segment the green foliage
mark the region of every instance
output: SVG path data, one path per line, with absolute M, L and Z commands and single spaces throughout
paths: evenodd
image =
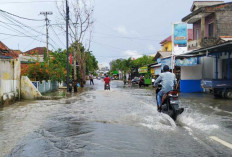
M 130 71 L 132 67 L 137 68 L 147 65 L 154 63 L 153 58 L 153 57 L 148 56 L 144 55 L 144 56 L 139 58 L 135 60 L 130 59 L 132 58 L 124 59 L 118 59 L 112 62 L 111 71 L 119 70 L 124 72 L 124 74 L 130 72 Z
M 60 49 L 57 50 L 57 51 L 50 53 L 50 57 L 46 59 L 46 57 L 44 62 L 39 62 L 39 58 L 37 54 L 37 59 L 33 62 L 35 62 L 35 64 L 31 64 L 29 65 L 25 74 L 27 76 L 32 80 L 41 81 L 46 80 L 59 81 L 57 82 L 65 81 L 66 79 L 67 72 L 66 68 L 67 62 L 66 57 L 67 59 L 67 54 L 65 50 L 63 51 Z M 70 70 L 69 74 L 71 74 L 71 64 L 70 66 Z
M 156 62 L 154 60 L 153 62 L 153 57 L 144 55 L 144 56 L 137 59 L 133 61 L 134 63 L 134 67 L 137 68 L 148 65 Z
M 91 52 L 86 52 L 86 74 L 93 73 L 97 74 L 95 72 L 97 69 L 98 71 L 98 62 L 95 57 Z

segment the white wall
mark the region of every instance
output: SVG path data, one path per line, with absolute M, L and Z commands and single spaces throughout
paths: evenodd
M 20 65 L 20 61 L 16 59 L 0 59 L 0 101 L 3 97 L 5 101 L 12 98 L 13 99 L 15 99 L 11 96 L 13 93 L 14 97 L 18 97 L 20 89 L 20 73 L 21 69 Z
M 197 65 L 195 66 L 182 66 L 181 69 L 181 80 L 201 80 L 202 78 L 202 65 Z

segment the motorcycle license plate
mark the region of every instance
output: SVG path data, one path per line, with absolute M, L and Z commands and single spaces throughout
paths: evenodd
M 179 104 L 179 100 L 170 100 L 170 104 Z

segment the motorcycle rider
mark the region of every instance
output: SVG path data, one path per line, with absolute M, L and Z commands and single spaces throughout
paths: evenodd
M 163 68 L 163 73 L 161 73 L 159 77 L 156 80 L 154 84 L 156 87 L 158 83 L 161 83 L 162 85 L 162 89 L 158 92 L 157 97 L 158 111 L 161 112 L 162 99 L 163 95 L 167 93 L 172 90 L 173 90 L 173 88 L 176 84 L 177 83 L 175 74 L 170 72 L 169 70 L 169 66 L 167 65 L 166 64 Z
M 106 77 L 104 78 L 105 86 L 106 88 L 106 84 L 109 84 L 110 83 L 110 79 L 106 73 Z

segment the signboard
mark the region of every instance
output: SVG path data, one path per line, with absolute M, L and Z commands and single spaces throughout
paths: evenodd
M 118 73 L 118 71 L 113 71 L 113 74 L 117 75 Z
M 155 68 L 151 68 L 150 71 L 150 72 L 153 76 L 155 73 Z
M 196 57 L 192 57 L 190 58 L 180 59 L 176 59 L 176 66 L 193 66 L 198 64 L 198 58 Z
M 188 33 L 187 24 L 185 23 L 177 23 L 173 25 L 173 55 L 179 55 L 187 52 L 188 35 Z
M 148 68 L 146 67 L 142 67 L 138 69 L 138 72 L 141 73 L 147 73 L 148 72 Z

